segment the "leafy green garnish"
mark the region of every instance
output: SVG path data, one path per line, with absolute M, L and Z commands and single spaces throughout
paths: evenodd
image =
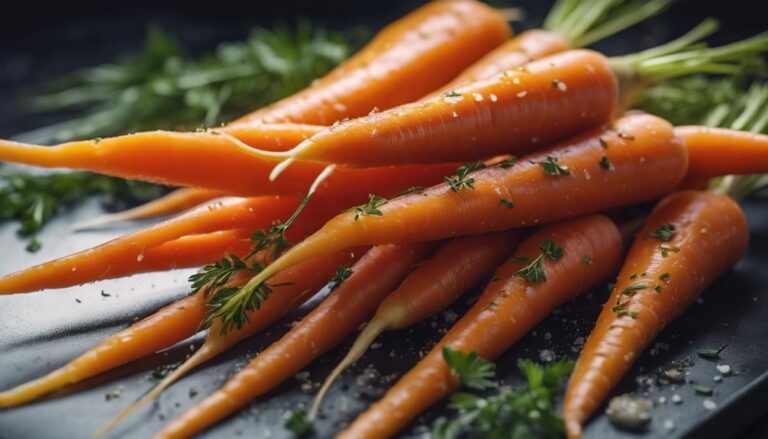
M 453 350 L 448 347 L 443 347 L 442 352 L 444 360 L 453 374 L 457 376 L 462 384 L 470 389 L 482 390 L 495 387 L 496 383 L 493 380 L 495 373 L 495 364 L 482 358 L 475 352 L 467 353 Z
M 563 256 L 563 247 L 557 245 L 551 240 L 548 239 L 541 242 L 539 246 L 541 254 L 532 260 L 529 258 L 514 258 L 510 261 L 517 262 L 525 262 L 528 264 L 513 274 L 514 276 L 521 277 L 530 283 L 539 283 L 547 280 L 547 275 L 544 265 L 543 265 L 545 258 L 555 262 Z
M 514 208 L 514 206 L 515 206 L 513 201 L 505 198 L 501 198 L 499 201 L 499 204 L 504 206 L 508 208 Z
M 193 129 L 201 125 L 214 126 L 275 101 L 303 88 L 347 58 L 351 46 L 341 36 L 302 22 L 294 29 L 255 29 L 245 41 L 220 44 L 214 53 L 198 59 L 190 58 L 164 31 L 150 27 L 144 48 L 141 52 L 116 63 L 87 68 L 44 86 L 45 91 L 29 99 L 27 103 L 31 110 L 41 112 L 80 110 L 75 118 L 21 135 L 28 142 L 43 143 L 103 137 L 137 131 L 160 129 Z
M 308 434 L 312 429 L 312 424 L 304 411 L 294 410 L 291 414 L 286 421 L 285 426 L 290 431 L 296 436 L 303 436 Z
M 649 239 L 650 238 L 658 239 L 665 242 L 671 241 L 674 236 L 676 232 L 675 226 L 671 224 L 667 224 L 659 227 L 648 235 Z
M 538 163 L 542 168 L 545 174 L 551 176 L 561 176 L 570 175 L 571 172 L 567 166 L 559 164 L 557 158 L 553 156 L 548 156 L 542 161 Z
M 482 162 L 472 162 L 458 168 L 456 175 L 447 177 L 445 177 L 445 181 L 453 192 L 457 192 L 463 189 L 474 189 L 474 178 L 468 177 L 468 174 L 480 169 L 485 168 L 485 164 Z
M 382 216 L 384 214 L 378 209 L 389 201 L 385 198 L 374 194 L 369 194 L 369 199 L 367 203 L 359 206 L 354 207 L 353 210 L 355 213 L 354 220 L 358 220 L 361 216 L 372 215 L 378 216 Z
M 90 196 L 97 195 L 106 196 L 107 207 L 121 208 L 153 199 L 161 195 L 167 190 L 163 187 L 148 183 L 128 181 L 117 178 L 82 172 L 72 173 L 38 174 L 12 173 L 0 175 L 0 220 L 18 220 L 20 224 L 19 235 L 32 238 L 27 247 L 30 252 L 40 249 L 40 242 L 33 237 L 46 223 L 58 213 Z
M 724 345 L 716 349 L 710 348 L 704 348 L 697 351 L 698 356 L 704 359 L 711 360 L 715 360 L 719 358 L 719 354 L 725 349 L 726 345 Z
M 486 439 L 505 438 L 520 439 L 538 437 L 561 437 L 563 433 L 562 419 L 558 416 L 555 399 L 564 381 L 573 369 L 572 361 L 562 360 L 546 366 L 541 366 L 527 360 L 519 360 L 518 365 L 527 380 L 527 386 L 514 388 L 506 386 L 499 387 L 498 392 L 490 396 L 485 397 L 467 393 L 456 393 L 451 398 L 451 406 L 459 412 L 450 418 L 441 417 L 434 423 L 432 431 L 433 437 L 437 439 L 453 439 L 466 436 Z
M 330 282 L 332 285 L 331 290 L 335 289 L 342 285 L 353 273 L 353 270 L 349 267 L 342 265 L 337 268 L 336 273 Z

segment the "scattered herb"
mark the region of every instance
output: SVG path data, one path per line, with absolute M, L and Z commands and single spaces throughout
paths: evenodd
M 716 349 L 708 348 L 704 348 L 697 351 L 698 356 L 703 359 L 711 360 L 715 360 L 719 358 L 719 354 L 725 349 L 726 345 L 722 345 L 721 347 Z
M 584 263 L 586 265 L 591 265 L 592 263 L 592 257 L 589 255 L 584 255 L 582 258 L 582 263 Z
M 458 97 L 462 96 L 462 95 L 454 90 L 451 90 L 451 91 L 443 93 L 443 96 L 446 97 L 450 98 L 454 97 Z
M 598 141 L 601 147 L 605 149 L 607 149 L 609 145 L 607 141 L 601 137 L 598 137 Z
M 153 369 L 152 373 L 151 378 L 155 380 L 161 380 L 166 377 L 167 373 L 168 375 L 168 370 L 162 367 L 158 367 L 154 369 Z
M 486 439 L 498 438 L 563 437 L 563 421 L 558 415 L 555 399 L 564 381 L 573 369 L 572 361 L 562 360 L 545 366 L 541 366 L 526 360 L 519 360 L 518 365 L 528 382 L 525 386 L 515 388 L 507 386 L 500 387 L 495 394 L 485 397 L 467 393 L 457 393 L 452 396 L 450 407 L 458 411 L 455 416 L 439 418 L 433 425 L 432 434 L 435 439 L 455 439 L 461 437 L 474 437 Z
M 668 256 L 669 252 L 673 252 L 677 253 L 681 250 L 677 247 L 672 247 L 664 245 L 660 245 L 659 247 L 662 257 L 665 258 Z
M 561 176 L 570 175 L 571 172 L 568 167 L 564 165 L 560 165 L 557 158 L 553 156 L 547 156 L 546 159 L 540 162 L 539 163 L 543 170 L 546 175 L 555 176 Z
M 396 198 L 407 195 L 413 193 L 422 193 L 425 189 L 425 187 L 421 186 L 413 186 L 395 195 L 395 199 Z
M 100 295 L 103 297 L 111 297 L 111 294 L 106 293 L 104 290 L 101 290 Z
M 79 304 L 83 303 L 82 302 L 80 299 L 76 298 L 75 297 L 75 301 Z
M 285 426 L 290 431 L 296 436 L 302 436 L 306 435 L 311 432 L 312 428 L 312 423 L 307 417 L 305 412 L 297 410 L 291 412 L 291 414 L 286 421 Z
M 621 295 L 624 296 L 632 296 L 637 293 L 636 292 L 644 289 L 648 289 L 650 287 L 649 284 L 645 283 L 636 283 L 627 287 L 622 291 Z
M 618 135 L 621 139 L 632 141 L 635 140 L 635 136 L 627 133 L 621 132 L 619 132 Z
M 331 289 L 335 289 L 342 285 L 353 273 L 353 270 L 349 267 L 342 265 L 338 267 L 334 276 L 331 280 L 331 282 L 333 285 Z
M 472 162 L 458 168 L 456 175 L 447 177 L 445 177 L 445 181 L 453 192 L 457 192 L 463 189 L 474 189 L 474 178 L 468 177 L 470 173 L 485 167 L 484 162 Z
M 557 261 L 562 257 L 563 251 L 563 247 L 557 245 L 551 240 L 545 240 L 540 243 L 539 247 L 542 252 L 539 256 L 532 260 L 529 258 L 515 258 L 511 260 L 514 262 L 525 262 L 528 264 L 513 274 L 515 276 L 523 278 L 530 283 L 539 283 L 547 280 L 547 276 L 546 271 L 543 265 L 545 258 L 553 261 Z
M 668 283 L 669 282 L 671 278 L 671 274 L 667 272 L 666 272 L 662 274 L 661 274 L 658 279 L 666 283 Z
M 374 194 L 369 194 L 369 199 L 367 203 L 353 208 L 355 215 L 354 219 L 355 221 L 359 219 L 359 217 L 369 215 L 381 216 L 384 214 L 378 209 L 389 201 L 385 198 Z
M 599 164 L 603 169 L 611 171 L 615 169 L 612 163 L 606 155 L 602 155 L 600 159 Z
M 651 238 L 658 239 L 665 242 L 671 241 L 676 233 L 675 226 L 671 224 L 667 224 L 659 227 L 653 232 L 649 233 L 648 237 Z
M 501 198 L 498 203 L 508 208 L 512 208 L 515 206 L 513 201 L 505 198 Z
M 455 351 L 448 347 L 443 347 L 442 352 L 444 360 L 453 374 L 457 376 L 463 385 L 471 389 L 482 390 L 495 387 L 496 383 L 493 380 L 495 373 L 495 364 L 484 359 L 475 352 L 467 353 L 459 351 Z
M 513 156 L 507 159 L 506 159 L 499 163 L 499 167 L 504 168 L 502 169 L 507 169 L 513 166 L 514 166 L 517 161 L 516 157 Z
M 660 293 L 662 289 L 662 286 L 658 284 L 656 285 L 655 285 L 653 289 L 654 289 L 655 292 Z
M 33 253 L 34 253 L 40 250 L 42 246 L 41 242 L 36 238 L 38 237 L 33 236 L 28 243 L 26 247 L 25 247 L 28 252 Z
M 712 396 L 714 393 L 713 389 L 709 387 L 700 385 L 696 385 L 692 387 L 696 393 L 700 395 L 708 396 Z

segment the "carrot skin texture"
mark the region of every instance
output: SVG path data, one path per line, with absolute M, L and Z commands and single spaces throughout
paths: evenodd
M 745 215 L 736 202 L 724 195 L 698 191 L 683 191 L 668 196 L 657 205 L 638 234 L 626 258 L 615 287 L 582 351 L 568 385 L 564 408 L 564 418 L 568 437 L 572 439 L 582 437 L 581 426 L 600 405 L 642 352 L 665 326 L 685 310 L 696 298 L 703 289 L 738 261 L 746 249 L 748 237 L 748 229 Z M 670 224 L 674 225 L 676 233 L 670 241 L 664 242 L 647 236 L 658 228 Z M 636 318 L 625 316 L 621 317 L 612 309 L 620 300 L 627 303 L 626 312 L 637 312 Z M 649 284 L 649 288 L 638 290 L 632 295 L 621 294 L 626 288 L 639 283 Z M 664 258 L 660 249 L 661 244 L 680 250 L 670 250 Z M 668 280 L 660 279 L 665 273 L 669 274 Z M 653 289 L 657 284 L 662 288 L 658 292 Z
M 476 304 L 462 317 L 424 358 L 389 390 L 382 399 L 373 404 L 339 435 L 339 439 L 363 438 L 368 439 L 390 437 L 405 427 L 420 413 L 455 390 L 459 384 L 457 378 L 451 373 L 442 357 L 442 348 L 448 346 L 455 350 L 468 352 L 475 351 L 483 358 L 492 360 L 508 349 L 556 307 L 597 285 L 615 272 L 622 255 L 622 242 L 620 234 L 613 222 L 601 215 L 592 215 L 545 227 L 522 242 L 514 256 L 534 257 L 539 254 L 539 244 L 545 239 L 551 239 L 564 248 L 563 257 L 556 262 L 545 261 L 548 280 L 534 285 L 513 274 L 526 264 L 510 260 L 500 266 L 493 277 L 500 280 L 489 283 Z M 582 261 L 584 253 L 593 256 L 593 264 L 585 265 Z
M 365 321 L 384 297 L 392 291 L 418 261 L 427 256 L 432 245 L 428 244 L 401 245 L 387 245 L 373 247 L 353 268 L 353 274 L 315 309 L 278 341 L 259 354 L 243 370 L 228 381 L 224 386 L 165 427 L 154 438 L 175 438 L 188 437 L 209 427 L 234 413 L 254 398 L 264 394 L 292 376 L 325 352 L 339 344 Z
M 370 43 L 349 60 L 304 90 L 269 106 L 238 119 L 232 125 L 255 122 L 297 122 L 329 125 L 346 117 L 357 117 L 367 114 L 374 107 L 385 109 L 415 100 L 446 83 L 486 53 L 509 38 L 511 30 L 500 13 L 480 2 L 463 0 L 431 2 L 390 25 L 377 34 Z
M 356 221 L 354 213 L 342 213 L 328 222 L 317 232 L 292 248 L 262 273 L 263 278 L 292 264 L 315 255 L 357 245 L 416 242 L 548 223 L 567 218 L 657 198 L 672 192 L 686 175 L 687 153 L 668 122 L 650 115 L 631 115 L 615 121 L 612 127 L 592 130 L 540 152 L 520 158 L 515 165 L 507 169 L 495 166 L 469 174 L 474 180 L 474 188 L 454 191 L 445 183 L 392 200 L 380 207 L 381 216 L 361 216 Z M 569 166 L 570 174 L 562 176 L 545 175 L 540 164 L 548 155 L 559 159 L 558 164 Z M 609 159 L 613 169 L 607 170 L 600 164 L 603 156 Z M 500 203 L 501 199 L 511 200 L 515 206 L 509 209 Z
M 532 29 L 519 34 L 490 52 L 466 69 L 449 83 L 426 96 L 422 100 L 438 97 L 470 83 L 491 77 L 505 71 L 520 67 L 534 60 L 570 49 L 570 44 L 564 37 L 556 33 L 540 29 Z
M 455 89 L 452 94 L 443 95 L 424 101 L 404 105 L 364 117 L 343 122 L 318 133 L 287 154 L 297 159 L 355 166 L 376 166 L 402 164 L 478 160 L 500 154 L 523 154 L 605 123 L 612 117 L 618 102 L 618 88 L 617 79 L 604 56 L 590 50 L 574 50 L 533 61 L 524 68 L 514 69 Z
M 218 240 L 196 239 L 197 243 L 209 249 L 201 248 L 201 253 L 173 254 L 174 247 L 190 250 L 195 246 L 195 242 L 173 242 L 188 235 L 208 233 L 224 229 L 236 228 L 253 230 L 268 227 L 276 219 L 289 217 L 299 203 L 298 197 L 261 197 L 203 207 L 189 213 L 148 228 L 120 237 L 94 248 L 56 259 L 10 274 L 0 278 L 0 295 L 28 292 L 48 288 L 60 288 L 110 278 L 185 265 L 195 262 L 206 256 L 205 252 L 232 249 L 236 255 L 243 246 L 242 242 L 234 242 L 234 247 L 225 246 Z M 340 200 L 322 200 L 322 202 L 311 203 L 289 231 L 288 237 L 295 240 L 310 234 L 322 225 L 324 221 L 344 207 L 346 203 Z M 204 259 L 203 264 L 212 260 Z
M 733 174 L 754 174 L 768 172 L 768 135 L 721 128 L 698 126 L 682 126 L 675 128 L 676 133 L 682 138 L 688 150 L 690 162 L 689 169 L 689 179 L 704 179 Z
M 296 163 L 284 172 L 284 176 L 274 183 L 269 180 L 269 175 L 277 162 L 257 156 L 253 148 L 229 135 L 206 133 L 147 132 L 98 140 L 72 142 L 50 147 L 24 144 L 0 139 L 0 160 L 51 168 L 63 167 L 86 170 L 102 174 L 175 186 L 196 187 L 243 196 L 272 195 L 293 195 L 306 191 L 325 167 L 320 163 Z M 338 168 L 319 188 L 324 196 L 340 196 L 395 193 L 407 186 L 433 184 L 456 168 L 456 164 L 436 164 L 431 166 L 382 167 L 367 169 Z

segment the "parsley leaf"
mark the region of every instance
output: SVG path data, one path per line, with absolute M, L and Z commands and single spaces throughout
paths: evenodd
M 546 159 L 540 162 L 539 163 L 543 170 L 546 175 L 555 176 L 561 176 L 570 175 L 571 173 L 570 169 L 566 166 L 558 163 L 558 158 L 551 156 L 547 156 Z
M 302 436 L 306 435 L 311 432 L 312 428 L 312 423 L 307 417 L 305 412 L 297 410 L 291 412 L 291 414 L 288 418 L 285 423 L 285 427 L 289 430 L 296 436 Z
M 563 247 L 557 245 L 551 240 L 548 239 L 541 242 L 539 247 L 542 252 L 539 256 L 532 260 L 528 258 L 513 258 L 512 262 L 527 262 L 527 265 L 514 273 L 514 276 L 521 277 L 530 283 L 539 283 L 547 280 L 547 276 L 546 271 L 543 265 L 545 258 L 555 262 L 563 256 Z
M 468 354 L 460 351 L 455 351 L 448 347 L 443 347 L 442 354 L 445 361 L 452 373 L 458 377 L 463 385 L 471 389 L 482 390 L 497 386 L 492 380 L 495 375 L 495 364 L 480 357 L 475 351 Z
M 456 175 L 447 177 L 445 177 L 445 181 L 453 192 L 457 192 L 463 189 L 473 189 L 475 180 L 467 175 L 479 169 L 485 168 L 485 164 L 482 162 L 472 162 L 458 168 Z
M 715 349 L 711 348 L 704 348 L 697 351 L 698 356 L 704 359 L 711 360 L 716 360 L 721 352 L 725 349 L 726 345 L 724 345 L 719 348 Z
M 667 224 L 659 227 L 653 232 L 649 233 L 648 237 L 658 239 L 665 242 L 672 240 L 676 233 L 675 226 L 671 224 Z
M 382 216 L 384 214 L 378 209 L 389 201 L 385 198 L 374 194 L 369 194 L 369 199 L 367 203 L 353 208 L 355 214 L 354 221 L 358 220 L 361 216 L 372 215 L 378 216 Z
M 330 281 L 332 285 L 331 290 L 335 289 L 342 285 L 353 273 L 353 270 L 349 267 L 342 265 L 338 267 L 334 276 Z

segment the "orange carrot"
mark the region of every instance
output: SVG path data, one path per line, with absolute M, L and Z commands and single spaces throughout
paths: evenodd
M 642 352 L 662 329 L 686 309 L 706 286 L 737 262 L 747 248 L 748 230 L 745 216 L 738 204 L 727 196 L 697 191 L 686 191 L 670 195 L 658 204 L 639 233 L 627 257 L 610 298 L 604 307 L 575 367 L 567 389 L 564 412 L 567 435 L 572 439 L 581 437 L 583 424 L 600 405 Z
M 374 316 L 360 334 L 348 353 L 331 373 L 321 387 L 316 397 L 309 414 L 310 420 L 315 418 L 326 393 L 335 380 L 348 367 L 359 359 L 378 336 L 385 331 L 401 329 L 413 325 L 446 308 L 460 296 L 483 279 L 511 253 L 519 237 L 519 232 L 495 232 L 487 234 L 468 236 L 455 239 L 442 246 L 434 256 L 422 264 L 404 280 L 402 284 L 381 303 Z
M 219 321 L 213 321 L 205 342 L 195 353 L 159 383 L 148 393 L 138 401 L 123 410 L 104 427 L 96 436 L 101 436 L 134 411 L 155 399 L 162 391 L 194 368 L 223 352 L 238 342 L 265 328 L 307 300 L 329 281 L 338 267 L 351 265 L 363 253 L 364 248 L 349 252 L 338 252 L 328 257 L 317 258 L 291 268 L 281 273 L 276 277 L 274 291 L 275 303 L 266 303 L 260 308 L 249 312 L 247 322 L 240 328 L 223 333 Z
M 412 193 L 377 206 L 378 215 L 368 215 L 357 212 L 345 212 L 331 220 L 317 232 L 294 247 L 256 276 L 220 311 L 227 314 L 239 300 L 244 300 L 256 292 L 260 284 L 279 271 L 306 258 L 352 246 L 413 242 L 540 224 L 660 197 L 673 190 L 685 176 L 688 155 L 668 122 L 650 115 L 633 115 L 617 120 L 611 128 L 593 130 L 538 153 L 523 158 L 510 168 L 509 162 L 471 173 L 461 173 L 449 181 L 420 193 Z
M 236 120 L 232 125 L 254 122 L 297 122 L 329 125 L 344 118 L 366 115 L 374 106 L 383 109 L 413 101 L 448 82 L 465 68 L 507 39 L 512 33 L 502 14 L 478 1 L 459 0 L 431 2 L 388 26 L 376 35 L 372 41 L 352 58 L 306 89 L 274 104 Z
M 234 413 L 254 398 L 266 393 L 305 367 L 325 352 L 339 344 L 362 324 L 386 295 L 392 291 L 397 285 L 419 261 L 428 255 L 433 244 L 391 245 L 377 246 L 367 252 L 352 268 L 352 275 L 326 298 L 318 307 L 305 317 L 278 341 L 259 354 L 241 371 L 216 392 L 173 421 L 154 437 L 158 438 L 173 438 L 188 437 L 205 429 Z
M 174 259 L 163 259 L 162 253 L 167 253 L 172 247 L 157 251 L 157 256 L 152 256 L 145 268 L 144 263 L 151 249 L 188 235 L 200 234 L 235 228 L 255 230 L 269 227 L 275 220 L 289 217 L 299 202 L 297 197 L 261 197 L 231 202 L 223 202 L 197 209 L 189 213 L 143 230 L 132 233 L 87 250 L 40 264 L 0 278 L 0 294 L 7 294 L 34 291 L 45 288 L 58 288 L 160 268 L 170 268 L 167 264 L 173 264 Z M 312 203 L 289 231 L 289 239 L 298 239 L 312 232 L 322 225 L 325 220 L 350 204 L 342 200 L 329 200 L 322 202 Z
M 379 166 L 384 165 L 482 159 L 504 153 L 524 153 L 607 122 L 615 111 L 618 101 L 618 83 L 607 59 L 595 51 L 575 50 L 533 61 L 525 67 L 509 71 L 465 85 L 438 97 L 343 122 L 316 134 L 288 152 L 260 152 L 261 157 L 300 160 L 360 166 Z M 281 172 L 287 164 L 282 164 L 277 170 Z
M 341 433 L 337 437 L 341 439 L 359 438 L 372 439 L 393 436 L 421 412 L 449 394 L 459 386 L 458 378 L 451 373 L 442 356 L 443 347 L 466 352 L 477 352 L 481 357 L 490 360 L 499 356 L 553 310 L 567 301 L 596 286 L 614 273 L 622 258 L 622 241 L 619 231 L 612 221 L 601 215 L 594 215 L 547 226 L 523 241 L 513 255 L 517 257 L 500 266 L 478 301 L 449 331 L 425 357 L 390 389 L 382 399 L 372 405 Z M 526 276 L 522 270 L 528 264 L 528 260 L 538 261 L 546 277 L 536 279 Z M 586 254 L 592 258 L 592 264 L 584 264 L 583 259 Z
M 179 133 L 156 131 L 104 139 L 74 142 L 48 147 L 0 140 L 0 160 L 44 167 L 64 167 L 89 170 L 98 173 L 177 186 L 199 187 L 239 195 L 294 195 L 307 189 L 323 171 L 324 166 L 316 163 L 298 163 L 286 171 L 285 177 L 274 183 L 269 181 L 269 175 L 276 163 L 270 159 L 264 159 L 258 151 L 229 133 L 222 131 L 195 133 Z M 439 164 L 431 166 L 383 167 L 368 170 L 339 168 L 321 186 L 323 196 L 366 195 L 370 193 L 396 192 L 411 185 L 432 184 L 442 178 L 454 165 Z
M 698 126 L 675 127 L 675 132 L 682 138 L 688 150 L 690 163 L 689 168 L 689 177 L 695 179 L 703 179 L 732 174 L 752 174 L 768 172 L 768 135 L 728 129 Z
M 72 230 L 83 230 L 102 226 L 108 224 L 117 222 L 141 219 L 171 214 L 190 209 L 208 201 L 226 196 L 223 192 L 203 189 L 191 188 L 183 188 L 174 191 L 162 197 L 133 208 L 119 212 L 107 214 L 77 223 L 72 226 Z

